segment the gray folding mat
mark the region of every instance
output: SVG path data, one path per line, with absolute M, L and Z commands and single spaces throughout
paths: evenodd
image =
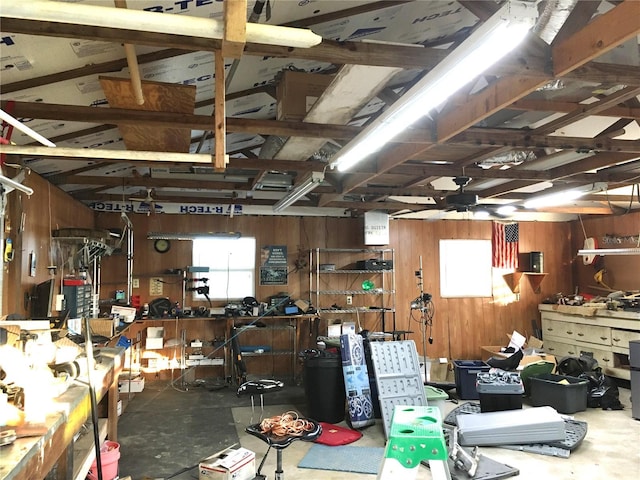
M 463 415 L 456 417 L 459 429 L 459 444 L 465 446 L 474 446 L 512 444 L 542 443 L 562 440 L 566 438 L 564 421 L 561 415 L 553 408 L 545 406 L 525 409 L 482 413 L 471 415 Z
M 587 422 L 576 420 L 563 415 L 565 426 L 565 439 L 561 440 L 542 443 L 531 444 L 511 445 L 506 444 L 499 447 L 502 448 L 550 456 L 565 458 L 569 458 L 571 452 L 580 446 L 586 435 L 588 430 L 588 426 Z M 481 407 L 479 403 L 473 402 L 469 402 L 460 405 L 454 409 L 445 417 L 444 421 L 445 425 L 457 426 L 457 417 L 463 415 L 481 413 Z
M 371 355 L 376 380 L 385 435 L 388 439 L 394 407 L 398 405 L 427 406 L 427 401 L 424 386 L 420 372 L 420 367 L 415 342 L 411 340 L 370 343 Z

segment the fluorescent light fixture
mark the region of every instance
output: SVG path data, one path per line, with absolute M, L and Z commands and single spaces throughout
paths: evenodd
M 517 207 L 513 205 L 505 205 L 501 206 L 496 209 L 496 213 L 502 215 L 508 215 L 514 213 L 517 209 Z
M 200 238 L 223 238 L 236 239 L 241 238 L 241 232 L 208 232 L 192 233 L 180 232 L 176 233 L 172 232 L 149 232 L 147 235 L 147 239 L 154 240 L 162 239 L 163 240 L 192 240 Z
M 10 189 L 15 189 L 27 194 L 29 197 L 34 193 L 33 189 L 18 182 L 12 179 L 0 174 L 0 184 L 4 185 Z
M 284 197 L 273 206 L 273 211 L 277 213 L 280 212 L 294 203 L 303 197 L 321 184 L 324 179 L 324 172 L 311 172 L 305 176 L 302 181 L 298 184 Z
M 509 0 L 500 10 L 478 28 L 450 54 L 415 85 L 374 122 L 366 128 L 339 152 L 331 163 L 331 167 L 343 172 L 381 148 L 392 139 L 430 111 L 443 103 L 451 96 L 513 50 L 524 39 L 530 28 L 534 25 L 537 14 L 536 3 Z
M 603 256 L 606 255 L 640 255 L 640 247 L 635 248 L 623 248 L 601 249 L 584 249 L 578 250 L 578 255 L 584 256 L 597 255 Z
M 129 9 L 118 9 L 113 6 L 105 6 L 83 5 L 75 3 L 35 0 L 26 1 L 2 2 L 2 17 L 60 24 L 105 28 L 118 28 L 126 32 L 138 32 L 142 33 L 176 35 L 201 39 L 224 39 L 224 20 L 218 19 L 168 14 L 162 15 L 152 12 Z M 322 37 L 307 29 L 270 25 L 248 22 L 246 26 L 246 43 L 278 45 L 287 47 L 308 48 L 321 43 Z
M 57 147 L 54 143 L 47 139 L 19 121 L 9 114 L 1 109 L 0 110 L 0 118 L 11 125 L 24 133 L 35 140 L 44 145 L 48 147 Z
M 533 197 L 524 202 L 524 207 L 533 209 L 550 206 L 562 205 L 570 202 L 587 194 L 600 192 L 607 189 L 607 183 L 603 182 L 597 182 L 592 184 L 568 190 Z

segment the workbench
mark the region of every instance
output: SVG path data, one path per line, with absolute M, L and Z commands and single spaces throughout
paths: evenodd
M 225 378 L 231 378 L 233 367 L 233 355 L 231 351 L 230 336 L 234 327 L 238 327 L 234 334 L 239 335 L 240 344 L 245 346 L 254 345 L 258 348 L 264 345 L 270 348 L 263 351 L 243 351 L 243 358 L 250 373 L 255 375 L 297 378 L 298 374 L 298 353 L 300 349 L 307 349 L 312 338 L 314 346 L 316 335 L 311 335 L 314 329 L 316 315 L 267 315 L 259 317 L 242 316 L 228 317 L 194 317 L 164 318 L 137 320 L 127 328 L 125 335 L 143 346 L 147 350 L 169 359 L 181 354 L 180 348 L 163 346 L 157 349 L 149 349 L 146 345 L 148 327 L 164 327 L 164 344 L 169 338 L 179 339 L 183 334 L 186 341 L 185 355 L 192 353 L 194 349 L 189 342 L 194 339 L 209 341 L 215 338 L 219 339 L 221 345 L 210 345 L 202 348 L 205 358 L 220 358 L 220 363 L 213 365 L 185 365 L 185 368 L 208 369 L 207 372 L 199 370 L 204 376 L 211 376 L 211 370 L 216 367 Z M 142 369 L 155 378 L 169 379 L 169 370 Z M 247 326 L 259 321 L 264 327 Z
M 89 430 L 83 436 L 77 436 L 87 419 L 91 419 L 91 401 L 86 373 L 78 378 L 66 391 L 54 400 L 54 408 L 47 415 L 44 425 L 39 425 L 48 430 L 42 435 L 33 437 L 19 438 L 10 445 L 1 447 L 0 460 L 0 478 L 7 480 L 31 480 L 42 479 L 50 473 L 49 479 L 84 479 L 95 457 L 93 432 Z M 123 347 L 94 349 L 95 367 L 91 378 L 96 395 L 96 403 L 106 397 L 108 403 L 107 418 L 99 422 L 101 433 L 101 442 L 106 435 L 111 441 L 117 441 L 117 432 L 118 376 L 122 370 L 125 350 Z M 79 362 L 87 360 L 80 357 Z
M 541 316 L 544 346 L 546 352 L 555 355 L 558 361 L 564 356 L 579 356 L 581 352 L 587 352 L 593 355 L 606 375 L 628 380 L 630 379 L 629 354 L 629 340 L 640 340 L 640 312 L 617 310 L 612 310 L 582 306 L 573 306 L 542 304 L 538 306 Z

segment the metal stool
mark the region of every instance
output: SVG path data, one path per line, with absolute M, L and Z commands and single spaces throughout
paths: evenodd
M 275 380 L 263 379 L 265 380 L 248 381 L 239 386 L 237 393 L 238 396 L 251 395 L 252 413 L 251 425 L 247 426 L 245 431 L 268 444 L 268 448 L 259 466 L 254 480 L 265 480 L 266 476 L 261 473 L 262 468 L 272 447 L 276 450 L 276 467 L 274 480 L 284 480 L 284 473 L 282 465 L 282 451 L 286 448 L 293 442 L 297 440 L 308 441 L 313 441 L 320 436 L 322 429 L 321 425 L 316 421 L 308 419 L 302 419 L 313 424 L 312 430 L 299 435 L 276 436 L 268 433 L 262 433 L 260 422 L 253 424 L 254 406 L 254 402 L 253 395 L 260 394 L 261 414 L 260 419 L 262 420 L 264 410 L 263 395 L 270 392 L 281 390 L 284 386 L 283 382 Z

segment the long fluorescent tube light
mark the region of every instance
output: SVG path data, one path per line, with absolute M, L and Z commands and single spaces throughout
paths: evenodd
M 44 145 L 48 147 L 55 147 L 56 145 L 52 142 L 22 123 L 6 112 L 0 108 L 0 118 L 11 125 L 24 133 L 35 140 Z
M 147 235 L 147 239 L 152 240 L 192 240 L 200 238 L 223 238 L 236 239 L 241 238 L 241 232 L 215 232 L 185 233 L 163 232 L 149 232 Z
M 219 19 L 168 14 L 130 9 L 120 9 L 109 6 L 98 6 L 54 1 L 31 0 L 23 1 L 2 2 L 2 17 L 71 25 L 118 29 L 130 32 L 175 35 L 205 39 L 222 39 L 224 35 L 224 21 Z M 308 29 L 261 24 L 248 22 L 246 26 L 246 43 L 266 44 L 300 48 L 309 48 L 322 42 L 322 37 Z
M 584 256 L 597 255 L 603 256 L 604 255 L 640 255 L 640 247 L 636 248 L 623 248 L 601 249 L 584 249 L 578 250 L 578 255 Z
M 303 197 L 321 184 L 324 179 L 324 172 L 311 172 L 306 175 L 302 181 L 297 185 L 284 197 L 273 206 L 273 211 L 277 213 L 280 212 L 294 203 Z
M 607 189 L 607 183 L 603 182 L 597 182 L 592 184 L 568 190 L 533 197 L 524 202 L 524 207 L 533 209 L 550 206 L 562 205 L 570 202 L 587 194 L 600 192 Z
M 33 189 L 18 182 L 12 179 L 0 174 L 0 184 L 8 187 L 11 189 L 15 189 L 27 194 L 29 197 L 34 193 Z
M 329 165 L 343 172 L 375 152 L 430 111 L 445 102 L 448 98 L 500 60 L 515 48 L 525 37 L 537 17 L 536 2 L 508 1 L 500 10 L 480 26 L 450 54 L 415 85 L 375 121 L 366 128 L 339 152 Z

